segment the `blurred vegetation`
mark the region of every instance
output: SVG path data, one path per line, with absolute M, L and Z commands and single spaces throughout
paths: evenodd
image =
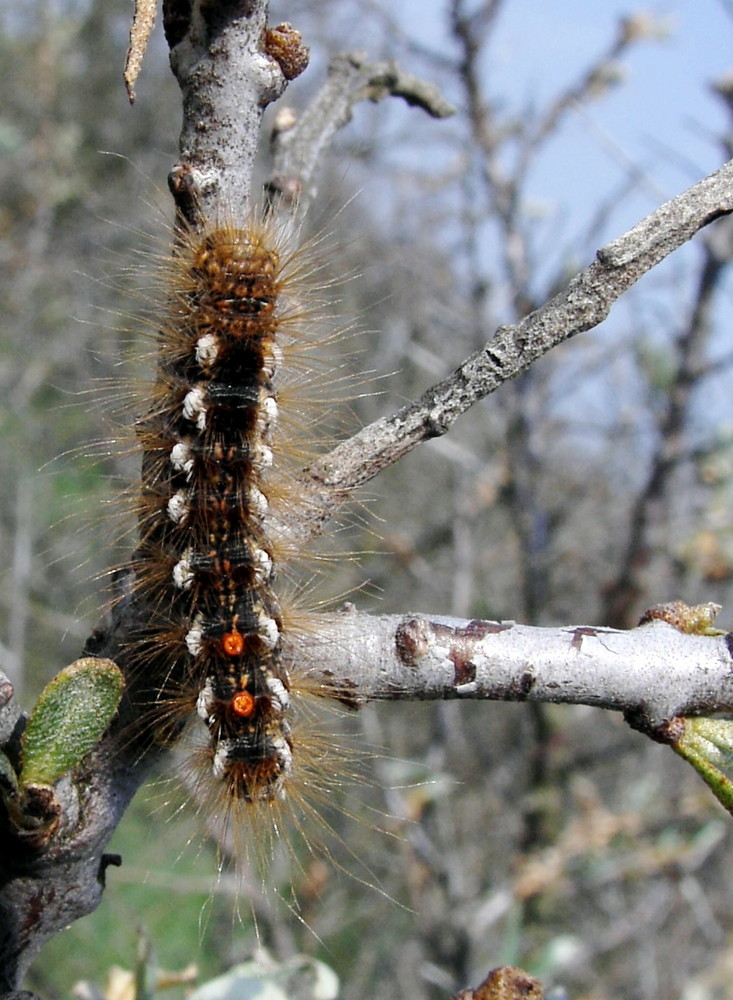
M 366 762 L 374 781 L 345 791 L 327 864 L 305 852 L 295 880 L 303 915 L 256 902 L 261 939 L 280 960 L 300 952 L 317 955 L 339 972 L 344 997 L 443 998 L 503 961 L 518 964 L 580 998 L 726 998 L 732 957 L 730 822 L 684 764 L 599 711 L 492 703 L 373 707 L 344 724 L 360 743 L 385 749 Z M 449 439 L 426 446 L 372 484 L 353 524 L 334 544 L 366 555 L 336 566 L 325 590 L 335 595 L 370 581 L 353 599 L 362 608 L 627 626 L 650 604 L 674 598 L 731 605 L 733 570 L 730 415 L 714 405 L 729 377 L 724 310 L 726 253 L 710 288 L 700 280 L 710 254 L 702 240 L 618 309 L 605 328 L 565 346 L 464 418 Z M 75 658 L 104 601 L 102 575 L 114 562 L 103 508 L 129 467 L 109 448 L 101 461 L 85 461 L 110 434 L 93 401 L 102 380 L 119 376 L 119 358 L 136 359 L 147 349 L 128 316 L 144 232 L 166 241 L 159 193 L 176 152 L 179 100 L 159 38 L 145 63 L 134 110 L 128 107 L 120 77 L 130 10 L 128 0 L 33 2 L 0 11 L 0 57 L 8 81 L 0 121 L 1 325 L 0 543 L 7 555 L 0 580 L 0 656 L 29 703 L 52 674 Z M 481 101 L 470 104 L 471 59 L 490 57 L 494 14 L 471 19 L 459 1 L 444 5 L 448 55 L 412 44 L 395 29 L 387 6 L 305 2 L 273 5 L 273 19 L 293 19 L 314 49 L 313 69 L 286 97 L 298 106 L 317 86 L 327 53 L 368 43 L 371 56 L 394 55 L 440 85 L 462 112 L 441 125 L 401 107 L 360 108 L 354 126 L 339 138 L 320 214 L 339 249 L 337 267 L 359 276 L 338 288 L 336 310 L 362 327 L 355 366 L 376 372 L 378 392 L 353 401 L 352 414 L 365 422 L 411 398 L 483 342 L 496 324 L 517 318 L 551 294 L 614 228 L 615 197 L 601 195 L 586 238 L 559 240 L 553 215 L 538 217 L 532 206 L 542 193 L 540 123 L 553 120 L 538 96 L 524 120 L 511 117 L 500 83 L 476 72 Z M 110 871 L 104 905 L 48 945 L 27 985 L 51 1000 L 68 996 L 77 978 L 102 983 L 110 965 L 133 966 L 138 928 L 144 926 L 162 965 L 175 970 L 195 959 L 204 978 L 248 957 L 257 944 L 246 898 L 233 921 L 229 880 L 209 899 L 217 861 L 191 816 L 165 788 L 151 797 L 174 802 L 156 810 L 137 800 L 109 849 L 123 854 L 123 869 Z M 622 78 L 602 73 L 583 89 L 592 57 L 578 53 L 576 105 L 564 105 L 552 137 L 577 106 L 602 100 Z M 637 26 L 616 55 L 656 44 L 654 31 Z M 618 178 L 629 193 L 653 174 L 653 163 Z M 272 877 L 287 898 L 288 877 L 277 865 Z M 525 152 L 535 173 L 510 173 Z

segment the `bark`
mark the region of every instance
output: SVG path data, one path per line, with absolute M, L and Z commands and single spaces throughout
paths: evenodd
M 594 261 L 580 273 L 560 293 L 518 323 L 497 328 L 483 349 L 466 359 L 450 376 L 428 389 L 420 399 L 401 408 L 396 414 L 376 421 L 332 451 L 310 471 L 314 480 L 324 488 L 348 490 L 363 484 L 425 440 L 445 434 L 462 413 L 510 379 L 525 371 L 530 365 L 559 344 L 602 323 L 614 302 L 643 276 L 707 225 L 733 211 L 733 160 L 662 206 L 615 240 L 599 250 Z
M 632 630 L 579 626 L 552 628 L 531 627 L 513 622 L 469 621 L 432 615 L 365 615 L 350 608 L 339 616 L 324 616 L 321 636 L 310 641 L 307 652 L 311 673 L 344 700 L 357 705 L 372 700 L 480 699 L 589 705 L 623 712 L 639 727 L 653 734 L 675 716 L 707 715 L 733 708 L 733 632 L 716 635 L 686 634 L 668 621 L 655 618 Z

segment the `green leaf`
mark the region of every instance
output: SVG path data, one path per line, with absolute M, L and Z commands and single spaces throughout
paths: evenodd
M 5 753 L 0 752 L 0 793 L 6 799 L 16 799 L 19 794 L 19 787 L 16 773 L 10 760 Z
M 672 744 L 674 750 L 692 765 L 711 789 L 720 803 L 733 815 L 733 721 L 720 719 L 698 718 L 687 718 L 682 736 L 676 743 Z
M 23 760 L 20 778 L 21 785 L 49 785 L 79 764 L 83 758 L 98 742 L 114 716 L 122 695 L 124 681 L 121 671 L 111 660 L 88 657 L 76 661 L 56 675 L 41 694 L 30 718 L 22 738 Z

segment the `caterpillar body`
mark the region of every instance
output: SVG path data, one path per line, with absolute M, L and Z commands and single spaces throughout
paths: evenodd
M 274 589 L 273 545 L 263 523 L 268 505 L 265 474 L 273 459 L 271 444 L 278 411 L 273 384 L 277 354 L 279 257 L 252 232 L 226 227 L 207 234 L 193 253 L 186 275 L 189 285 L 176 290 L 171 306 L 176 318 L 176 346 L 165 344 L 158 363 L 158 407 L 137 425 L 144 453 L 141 541 L 135 560 L 137 576 L 151 579 L 150 605 L 154 610 L 149 628 L 167 630 L 170 613 L 182 623 L 177 672 L 200 679 L 195 709 L 210 730 L 213 777 L 227 784 L 231 795 L 248 800 L 283 796 L 285 780 L 292 768 L 292 744 L 287 716 L 289 680 L 281 661 L 282 616 Z
M 266 843 L 280 835 L 279 810 L 286 809 L 300 827 L 304 813 L 315 812 L 312 803 L 334 780 L 334 763 L 343 754 L 315 731 L 307 732 L 307 747 L 295 744 L 291 727 L 291 671 L 285 661 L 283 634 L 295 621 L 286 617 L 274 584 L 283 564 L 296 554 L 286 522 L 292 477 L 278 450 L 279 400 L 293 378 L 282 363 L 316 347 L 315 321 L 322 314 L 308 281 L 319 267 L 307 248 L 291 249 L 289 237 L 266 223 L 212 225 L 199 234 L 182 229 L 172 256 L 164 266 L 167 312 L 157 329 L 156 376 L 143 413 L 136 418 L 135 430 L 142 453 L 142 489 L 136 501 L 139 541 L 131 561 L 137 599 L 145 614 L 125 638 L 124 658 L 145 692 L 146 716 L 158 739 L 177 738 L 186 717 L 197 717 L 208 732 L 204 745 L 197 745 L 190 763 L 197 798 L 209 824 L 239 845 L 246 834 L 233 828 L 264 807 L 272 812 Z M 297 694 L 313 690 L 307 678 L 296 677 Z

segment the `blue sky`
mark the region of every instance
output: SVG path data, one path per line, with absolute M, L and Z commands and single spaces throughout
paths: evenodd
M 706 132 L 712 135 L 726 124 L 721 102 L 710 93 L 707 85 L 733 67 L 733 18 L 725 15 L 720 4 L 710 0 L 691 1 L 656 5 L 648 9 L 670 26 L 666 40 L 638 45 L 623 59 L 627 83 L 596 104 L 589 106 L 569 127 L 565 142 L 578 143 L 580 153 L 591 162 L 585 176 L 589 194 L 596 188 L 589 175 L 597 171 L 597 182 L 615 173 L 613 155 L 653 167 L 653 178 L 662 196 L 670 196 L 720 164 L 720 153 Z M 505 74 L 506 89 L 521 101 L 531 87 L 545 94 L 566 85 L 588 59 L 605 48 L 619 17 L 630 9 L 627 4 L 609 2 L 592 4 L 571 0 L 546 6 L 526 0 L 512 0 L 507 7 L 494 50 L 505 63 L 493 71 Z M 546 176 L 549 181 L 562 164 L 549 162 Z
M 577 79 L 581 70 L 606 48 L 622 16 L 644 10 L 669 28 L 667 39 L 637 45 L 622 59 L 626 84 L 569 119 L 542 162 L 542 175 L 534 182 L 538 197 L 558 198 L 580 209 L 586 198 L 597 200 L 598 193 L 612 188 L 625 161 L 649 166 L 656 192 L 650 187 L 648 207 L 682 189 L 720 164 L 720 154 L 713 137 L 727 122 L 720 101 L 709 92 L 708 84 L 733 68 L 733 19 L 718 0 L 686 0 L 635 7 L 627 2 L 562 0 L 547 5 L 534 0 L 506 0 L 484 73 L 493 86 L 516 110 L 542 101 Z M 406 33 L 428 47 L 446 46 L 447 33 L 446 4 L 438 0 L 408 0 L 396 6 Z M 573 172 L 572 198 L 568 197 L 568 159 L 579 165 Z M 628 204 L 628 223 L 634 222 L 635 206 Z

